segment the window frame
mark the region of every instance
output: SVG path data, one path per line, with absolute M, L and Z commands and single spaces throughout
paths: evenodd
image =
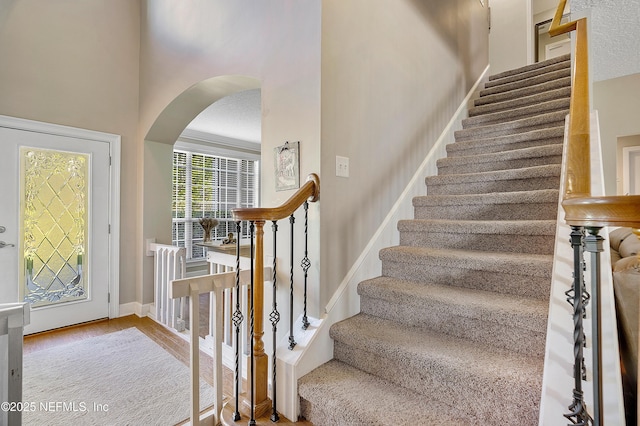
M 243 172 L 242 161 L 254 161 L 254 173 L 249 173 L 254 178 L 253 199 L 253 206 L 259 206 L 260 198 L 260 152 L 254 150 L 228 144 L 203 143 L 199 141 L 186 140 L 182 138 L 173 146 L 172 159 L 172 244 L 186 248 L 188 263 L 206 261 L 206 252 L 202 250 L 202 257 L 193 257 L 199 250 L 193 250 L 197 243 L 203 240 L 193 235 L 193 224 L 201 218 L 193 216 L 192 208 L 191 189 L 192 182 L 188 177 L 192 176 L 193 166 L 190 161 L 194 155 L 208 156 L 238 162 L 237 170 L 231 172 L 237 174 L 236 185 L 236 201 L 235 206 L 231 207 L 228 202 L 222 204 L 227 204 L 227 212 L 232 208 L 248 206 L 245 204 L 241 206 L 243 189 L 242 185 L 243 181 L 240 177 Z M 185 218 L 175 217 L 174 202 L 176 194 L 174 179 L 175 161 L 175 152 L 183 152 L 187 154 L 188 162 L 186 166 L 185 211 Z M 179 223 L 184 223 L 184 239 L 178 239 L 176 230 Z M 211 241 L 218 241 L 227 236 L 220 235 Z M 231 222 L 230 220 L 223 218 L 217 218 L 221 222 Z M 211 217 L 205 213 L 204 216 Z

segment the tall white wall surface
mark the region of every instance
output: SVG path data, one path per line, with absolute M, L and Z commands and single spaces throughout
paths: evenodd
M 573 0 L 571 6 L 572 16 L 588 16 L 589 25 L 590 74 L 594 82 L 640 73 L 640 50 L 637 45 L 640 40 L 640 0 L 603 0 L 599 1 L 585 0 Z
M 322 117 L 321 173 L 323 182 L 321 199 L 322 261 L 321 306 L 325 306 L 401 194 L 451 118 L 468 91 L 485 69 L 488 59 L 487 10 L 479 1 L 401 0 L 390 2 L 386 0 L 323 0 L 322 5 Z M 335 177 L 335 156 L 349 157 L 350 161 L 350 178 Z M 368 271 L 373 277 L 379 266 Z
M 490 73 L 494 74 L 511 69 L 521 67 L 533 62 L 533 32 L 531 0 L 490 0 L 491 18 L 491 30 L 489 36 L 489 61 L 491 68 Z

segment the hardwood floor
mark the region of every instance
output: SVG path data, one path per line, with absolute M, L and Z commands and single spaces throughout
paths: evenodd
M 24 350 L 25 354 L 87 338 L 106 334 L 129 328 L 134 327 L 146 335 L 185 365 L 189 365 L 189 343 L 181 337 L 147 317 L 140 318 L 135 315 L 125 317 L 101 320 L 26 336 L 24 338 Z M 210 356 L 200 351 L 200 370 L 203 378 L 212 386 L 213 366 L 213 362 Z M 233 373 L 224 367 L 223 376 L 223 396 L 226 401 L 233 392 Z M 312 425 L 310 422 L 304 421 L 292 422 L 282 416 L 278 424 Z M 268 419 L 259 419 L 260 423 Z

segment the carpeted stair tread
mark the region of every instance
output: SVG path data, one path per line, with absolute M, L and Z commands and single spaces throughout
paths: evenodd
M 565 62 L 570 60 L 570 56 L 568 53 L 567 55 L 563 55 L 543 61 L 506 71 L 489 76 L 489 81 L 498 80 L 510 76 L 526 73 L 533 70 L 546 68 L 550 65 L 555 64 L 561 62 Z
M 420 283 L 388 277 L 378 277 L 359 283 L 357 292 L 361 297 L 361 312 L 414 327 L 424 328 L 485 344 L 526 354 L 535 354 L 540 356 L 544 354 L 548 307 L 547 301 L 471 289 L 463 289 L 453 286 Z
M 567 59 L 559 62 L 555 62 L 542 67 L 540 67 L 527 71 L 509 75 L 498 78 L 494 76 L 489 77 L 489 81 L 486 82 L 484 87 L 487 88 L 498 86 L 504 84 L 528 79 L 528 78 L 563 69 L 570 68 L 571 64 L 570 58 L 566 57 Z
M 506 101 L 543 93 L 571 86 L 571 78 L 569 77 L 562 78 L 546 82 L 531 86 L 528 86 L 506 92 L 482 96 L 474 100 L 474 106 L 486 105 L 493 103 Z
M 561 169 L 561 165 L 557 164 L 534 166 L 525 168 L 460 174 L 438 175 L 425 178 L 425 182 L 427 186 L 427 194 L 436 195 L 447 193 L 453 195 L 460 194 L 524 191 L 538 189 L 553 189 L 558 188 Z
M 475 117 L 486 114 L 490 114 L 502 111 L 506 111 L 529 106 L 535 107 L 536 104 L 560 99 L 566 99 L 570 97 L 571 90 L 571 86 L 564 86 L 559 88 L 531 95 L 503 101 L 499 102 L 489 103 L 476 106 L 469 109 L 468 117 Z
M 400 235 L 400 245 L 407 246 L 467 250 L 477 250 L 491 252 L 527 253 L 538 254 L 553 254 L 554 246 L 552 238 L 555 234 L 556 224 L 554 220 L 538 221 L 503 221 L 491 220 L 477 221 L 473 220 L 419 219 L 398 221 L 398 228 Z
M 448 157 L 437 160 L 438 175 L 451 174 L 472 173 L 531 167 L 536 166 L 561 163 L 563 148 L 561 144 L 553 144 L 506 151 L 469 156 L 464 156 Z
M 420 196 L 414 197 L 412 201 L 414 207 L 433 206 L 455 206 L 457 207 L 467 205 L 504 205 L 526 203 L 534 204 L 551 202 L 558 203 L 559 190 L 555 189 L 543 189 L 532 191 L 504 192 L 487 194 L 449 195 Z
M 505 220 L 500 221 L 490 220 L 464 220 L 428 219 L 409 219 L 398 221 L 398 230 L 401 232 L 421 232 L 425 231 L 449 233 L 484 234 L 497 234 L 526 236 L 541 235 L 554 236 L 556 228 L 556 220 L 509 221 Z
M 362 371 L 337 360 L 332 360 L 302 377 L 298 383 L 299 393 L 302 399 L 301 410 L 303 416 L 316 425 L 339 426 L 360 426 L 364 425 L 379 426 L 415 424 L 416 420 L 425 425 L 455 426 L 464 424 L 475 423 L 472 419 L 461 415 L 459 411 L 420 394 Z
M 552 261 L 552 255 L 524 254 L 496 252 L 487 252 L 468 250 L 441 249 L 420 247 L 402 246 L 394 246 L 381 249 L 379 256 L 382 261 L 391 261 L 409 264 L 428 264 L 479 271 L 499 272 L 532 277 L 550 277 Z M 425 282 L 429 281 L 430 276 L 425 276 Z
M 544 300 L 549 297 L 553 256 L 544 254 L 516 253 L 406 246 L 396 246 L 382 249 L 379 254 L 382 264 L 382 276 L 414 281 L 418 283 L 436 284 L 503 293 Z
M 416 219 L 448 219 L 471 220 L 535 220 L 556 219 L 559 193 L 558 189 L 546 189 L 542 190 L 513 192 L 499 192 L 487 194 L 447 195 L 431 195 L 414 197 L 413 202 Z
M 457 424 L 538 424 L 538 420 L 554 250 L 564 134 L 571 89 L 571 57 L 567 55 L 490 76 L 460 130 L 454 131 L 455 142 L 446 146 L 447 157 L 437 161 L 438 175 L 425 177 L 427 195 L 413 198 L 414 218 L 398 221 L 399 245 L 380 250 L 381 276 L 359 282 L 360 314 L 331 325 L 329 333 L 333 341 L 334 359 L 298 380 L 302 414 L 316 425 Z
M 480 421 L 500 424 L 511 417 L 511 413 L 495 412 L 496 404 L 510 408 L 522 407 L 524 419 L 530 420 L 537 416 L 537 401 L 541 387 L 543 362 L 542 358 L 519 354 L 420 328 L 410 327 L 380 318 L 364 314 L 359 314 L 331 326 L 330 333 L 335 342 L 335 358 L 360 369 L 445 403 L 460 407 L 466 414 L 478 416 Z
M 564 136 L 564 126 L 557 126 L 548 128 L 497 137 L 493 137 L 482 139 L 474 139 L 466 141 L 461 141 L 446 145 L 448 157 L 467 156 L 471 155 L 484 154 L 540 146 L 555 144 L 562 144 Z
M 530 105 L 503 110 L 491 113 L 487 113 L 467 118 L 462 120 L 463 129 L 467 129 L 488 124 L 494 124 L 506 122 L 519 118 L 525 118 L 545 113 L 558 111 L 562 110 L 565 111 L 569 110 L 570 104 L 570 97 L 555 99 Z
M 534 86 L 540 84 L 568 77 L 570 78 L 571 74 L 571 70 L 568 66 L 558 70 L 557 70 L 511 82 L 493 86 L 480 91 L 480 95 L 481 97 L 512 91 L 524 87 Z
M 454 132 L 456 141 L 460 141 L 502 136 L 550 127 L 556 127 L 563 124 L 569 110 L 559 110 L 530 117 L 522 118 L 506 122 L 491 124 L 460 130 Z

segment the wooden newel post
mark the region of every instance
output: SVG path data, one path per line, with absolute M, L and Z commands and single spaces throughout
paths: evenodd
M 263 327 L 264 309 L 264 220 L 255 221 L 256 248 L 254 270 L 254 289 L 253 293 L 254 311 L 254 345 L 253 352 L 254 356 L 255 386 L 254 392 L 255 410 L 256 417 L 260 417 L 269 411 L 271 407 L 271 402 L 268 396 L 268 357 L 265 352 L 263 339 L 264 331 Z

